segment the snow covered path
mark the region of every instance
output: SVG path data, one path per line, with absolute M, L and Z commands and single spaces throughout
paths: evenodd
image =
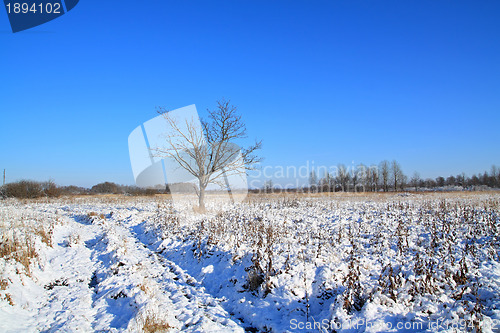
M 39 261 L 44 265 L 33 273 L 33 282 L 20 281 L 19 289 L 28 283 L 30 288 L 29 294 L 24 295 L 26 301 L 24 308 L 4 306 L 0 308 L 0 332 L 54 332 L 62 330 L 76 332 L 109 331 L 114 332 L 127 331 L 134 332 L 149 324 L 162 325 L 170 331 L 201 332 L 245 332 L 219 304 L 218 300 L 205 293 L 201 284 L 173 263 L 162 258 L 138 240 L 130 230 L 139 222 L 142 214 L 130 214 L 128 209 L 111 212 L 99 212 L 94 205 L 91 211 L 77 207 L 65 207 L 61 224 L 54 228 L 53 247 L 47 247 Z

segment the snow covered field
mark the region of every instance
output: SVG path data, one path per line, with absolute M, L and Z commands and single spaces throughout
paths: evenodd
M 500 195 L 493 193 L 429 193 L 424 195 L 408 194 L 335 195 L 331 197 L 252 196 L 242 204 L 210 206 L 211 214 L 200 215 L 160 197 L 87 197 L 25 202 L 14 200 L 0 201 L 0 332 L 9 332 L 176 331 L 199 332 L 453 332 L 471 331 L 500 332 Z

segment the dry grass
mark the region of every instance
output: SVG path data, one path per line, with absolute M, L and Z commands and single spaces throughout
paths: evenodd
M 11 295 L 8 293 L 7 293 L 2 297 L 12 306 L 14 306 L 15 303 L 14 302 Z
M 25 269 L 26 274 L 31 275 L 30 265 L 31 259 L 39 257 L 35 250 L 35 246 L 33 237 L 29 234 L 25 234 L 3 233 L 0 237 L 0 258 L 3 258 L 7 260 L 12 259 L 21 264 Z
M 6 261 L 13 261 L 21 264 L 24 269 L 24 274 L 31 276 L 31 265 L 34 260 L 38 260 L 37 245 L 40 241 L 50 248 L 53 244 L 52 241 L 55 221 L 49 221 L 39 215 L 27 214 L 17 214 L 17 212 L 12 212 L 8 213 L 4 211 L 0 216 L 0 258 Z
M 137 319 L 138 328 L 142 330 L 142 332 L 148 333 L 159 332 L 165 332 L 169 331 L 173 327 L 169 325 L 167 321 L 159 316 L 158 314 L 152 311 L 147 311 L 138 315 Z
M 139 289 L 145 293 L 147 295 L 151 294 L 150 293 L 149 288 L 145 285 L 147 284 L 143 283 L 139 285 Z
M 5 299 L 12 307 L 14 304 L 14 303 L 10 294 L 9 293 L 5 293 L 0 299 Z M 4 279 L 0 280 L 0 291 L 2 291 L 6 290 L 8 285 L 9 285 L 9 281 L 8 281 Z
M 51 225 L 50 225 L 46 227 L 40 225 L 34 228 L 33 230 L 34 234 L 39 236 L 41 238 L 42 242 L 46 244 L 47 246 L 52 247 L 53 227 L 52 223 Z
M 79 234 L 74 232 L 75 233 L 71 233 L 68 238 L 68 246 L 73 247 L 71 246 L 77 245 L 81 243 L 80 235 Z
M 8 281 L 4 279 L 0 280 L 0 290 L 6 290 L 6 289 L 8 285 Z
M 9 265 L 13 265 L 16 274 L 32 277 L 32 268 L 33 263 L 39 260 L 37 249 L 41 242 L 51 247 L 54 225 L 58 220 L 49 221 L 39 215 L 19 213 L 17 209 L 22 207 L 17 207 L 11 211 L 0 210 L 0 260 Z M 11 294 L 5 292 L 12 280 L 4 278 L 0 280 L 0 291 L 1 289 L 0 299 L 4 300 L 12 306 L 15 304 Z
M 106 220 L 106 215 L 102 213 L 98 213 L 93 211 L 88 213 L 87 214 L 87 220 L 92 223 L 100 219 L 101 220 Z

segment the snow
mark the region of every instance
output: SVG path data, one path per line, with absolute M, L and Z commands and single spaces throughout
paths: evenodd
M 500 248 L 499 223 L 500 195 L 493 193 L 468 194 L 428 193 L 430 194 L 342 196 L 305 198 L 275 197 L 251 197 L 248 202 L 233 204 L 210 204 L 211 214 L 196 214 L 189 208 L 160 197 L 141 198 L 113 197 L 64 198 L 56 200 L 30 201 L 0 200 L 0 227 L 3 245 L 15 237 L 33 242 L 37 256 L 31 259 L 28 269 L 8 255 L 0 257 L 0 332 L 108 331 L 113 332 L 138 332 L 151 317 L 170 331 L 205 332 L 434 332 L 472 331 L 474 323 L 481 326 L 483 332 L 498 332 L 500 317 Z M 44 238 L 41 230 L 45 230 L 51 241 Z

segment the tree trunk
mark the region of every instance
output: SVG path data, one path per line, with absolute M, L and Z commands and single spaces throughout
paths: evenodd
M 206 186 L 202 186 L 204 185 L 200 183 L 199 200 L 199 210 L 202 212 L 206 211 L 204 200 L 205 198 L 205 190 Z
M 231 187 L 227 176 L 225 172 L 224 172 L 223 176 L 225 181 L 226 188 L 229 195 L 231 204 L 234 204 L 234 200 Z

